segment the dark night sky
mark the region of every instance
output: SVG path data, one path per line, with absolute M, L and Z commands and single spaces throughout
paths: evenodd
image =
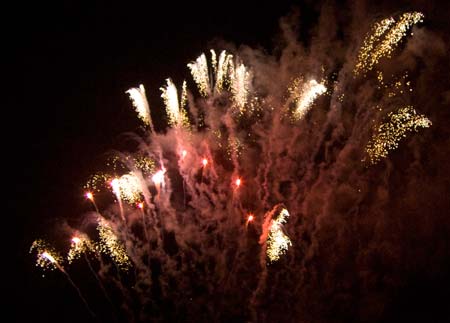
M 300 8 L 301 26 L 306 28 L 300 36 L 307 39 L 307 26 L 315 22 L 319 6 L 312 1 L 300 5 L 298 1 L 284 2 L 260 2 L 256 5 L 240 6 L 241 2 L 234 2 L 227 8 L 219 8 L 223 2 L 211 2 L 207 4 L 144 1 L 94 2 L 62 1 L 54 6 L 41 2 L 33 4 L 20 3 L 3 13 L 13 18 L 4 26 L 7 59 L 5 68 L 9 88 L 7 95 L 3 127 L 11 127 L 3 137 L 8 143 L 4 158 L 8 181 L 7 188 L 13 197 L 7 197 L 7 213 L 2 215 L 12 223 L 4 227 L 8 238 L 5 247 L 13 243 L 12 260 L 4 259 L 3 264 L 12 274 L 4 275 L 8 288 L 4 295 L 8 300 L 5 306 L 12 308 L 12 322 L 79 322 L 86 317 L 84 310 L 71 286 L 62 278 L 41 278 L 42 272 L 34 266 L 34 258 L 28 254 L 29 245 L 37 236 L 42 236 L 63 217 L 78 219 L 89 206 L 84 199 L 82 187 L 86 178 L 96 167 L 96 159 L 112 148 L 124 147 L 122 133 L 136 130 L 139 124 L 132 109 L 126 90 L 141 83 L 145 84 L 151 107 L 161 111 L 160 87 L 168 76 L 180 83 L 188 74 L 186 64 L 211 47 L 211 42 L 224 40 L 238 46 L 242 44 L 270 49 L 276 41 L 279 18 L 288 13 L 293 5 Z M 438 276 L 429 281 L 419 281 L 403 294 L 431 293 L 441 282 Z M 397 306 L 402 311 L 418 303 L 405 300 Z M 443 285 L 449 285 L 449 274 L 442 278 Z M 434 9 L 439 7 L 437 2 L 429 7 Z M 52 273 L 47 276 L 58 276 Z

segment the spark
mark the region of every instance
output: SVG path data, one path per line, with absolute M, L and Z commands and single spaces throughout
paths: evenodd
M 120 178 L 116 178 L 111 181 L 111 186 L 116 196 L 121 199 L 124 200 L 130 204 L 133 204 L 140 200 L 142 195 L 142 191 L 141 182 L 139 178 L 131 172 L 123 175 Z
M 94 252 L 95 250 L 95 246 L 87 236 L 88 235 L 78 233 L 78 235 L 77 236 L 73 236 L 71 240 L 71 247 L 69 250 L 67 257 L 69 264 L 73 262 L 73 260 L 78 259 L 81 255 L 82 254 L 88 252 Z
M 282 227 L 284 223 L 286 223 L 289 213 L 284 207 L 280 212 L 271 222 L 267 239 L 267 246 L 266 253 L 268 258 L 270 262 L 274 262 L 280 259 L 281 255 L 283 255 L 292 244 L 291 240 L 289 238 L 283 231 Z
M 52 270 L 56 268 L 62 273 L 63 273 L 75 290 L 77 291 L 78 295 L 84 304 L 87 310 L 93 318 L 95 315 L 90 308 L 86 300 L 83 296 L 79 288 L 74 282 L 68 273 L 61 264 L 62 258 L 55 250 L 48 245 L 48 243 L 41 239 L 37 239 L 31 244 L 30 252 L 37 250 L 37 256 L 38 254 L 36 265 L 44 269 L 50 269 Z
M 145 124 L 150 126 L 153 132 L 154 132 L 151 118 L 149 105 L 146 97 L 144 85 L 140 84 L 138 88 L 131 88 L 126 91 L 132 101 L 133 106 L 134 106 L 139 117 Z
M 119 240 L 114 232 L 113 228 L 111 226 L 103 217 L 99 217 L 98 222 L 97 229 L 99 233 L 100 243 L 99 247 L 101 252 L 109 254 L 113 261 L 121 268 L 126 270 L 132 265 L 123 245 Z
M 233 56 L 224 50 L 220 54 L 217 62 L 217 56 L 214 50 L 210 50 L 211 56 L 211 69 L 213 73 L 213 78 L 209 77 L 208 63 L 205 54 L 201 54 L 195 61 L 188 64 L 190 70 L 196 84 L 201 95 L 205 97 L 215 94 L 219 94 L 226 89 L 230 91 L 234 105 L 242 115 L 249 100 L 252 72 L 242 63 L 237 61 L 233 62 Z
M 392 17 L 383 20 L 374 24 L 370 34 L 365 38 L 358 54 L 358 59 L 354 69 L 354 73 L 355 75 L 372 70 L 382 57 L 391 57 L 393 51 L 395 50 L 402 38 L 406 36 L 408 31 L 413 25 L 423 21 L 424 15 L 419 12 L 406 12 L 399 17 L 397 21 Z
M 44 251 L 41 255 L 41 257 L 48 260 L 52 263 L 56 263 L 56 261 L 54 257 L 46 251 Z
M 294 102 L 295 106 L 293 113 L 294 118 L 297 120 L 303 119 L 306 114 L 310 109 L 312 104 L 316 98 L 326 92 L 326 88 L 323 83 L 319 83 L 313 79 L 308 82 L 303 82 L 303 78 L 296 78 L 288 89 L 291 95 L 291 100 Z
M 230 74 L 233 70 L 233 55 L 229 54 L 224 50 L 220 53 L 219 58 L 219 60 L 217 68 L 215 71 L 215 89 L 216 93 L 221 93 L 222 90 L 224 90 L 224 86 L 227 84 L 225 83 L 231 79 Z M 214 55 L 215 57 L 215 52 Z
M 205 97 L 211 93 L 209 75 L 208 71 L 207 60 L 205 54 L 201 54 L 195 61 L 188 64 L 187 65 L 190 70 L 193 77 L 198 87 L 200 94 Z
M 100 192 L 103 187 L 104 189 L 106 183 L 110 181 L 111 176 L 107 174 L 103 173 L 97 173 L 92 175 L 91 175 L 84 186 L 84 188 L 92 192 Z
M 87 192 L 86 194 L 85 192 L 85 197 L 90 200 L 94 207 L 97 213 L 100 213 L 98 208 L 95 202 L 93 194 L 91 192 Z
M 44 269 L 48 269 L 52 270 L 57 268 L 61 270 L 63 268 L 59 265 L 62 263 L 63 259 L 54 248 L 50 246 L 47 242 L 41 239 L 36 239 L 32 244 L 30 248 L 30 253 L 36 250 L 37 254 L 36 265 Z
M 178 98 L 178 93 L 176 87 L 173 82 L 169 77 L 166 81 L 166 86 L 159 89 L 162 91 L 161 97 L 163 98 L 169 120 L 170 125 L 175 127 L 179 127 L 183 126 L 187 127 L 189 126 L 189 122 L 186 111 L 184 110 L 183 106 L 186 102 L 186 82 L 183 83 L 183 87 L 181 101 L 180 105 Z
M 249 71 L 244 64 L 238 63 L 235 69 L 231 79 L 231 91 L 233 95 L 233 99 L 234 103 L 238 108 L 241 113 L 243 113 L 246 105 L 249 99 L 250 86 L 251 80 L 251 75 Z
M 202 162 L 203 167 L 206 167 L 208 163 L 208 161 L 205 157 L 204 159 L 203 157 Z
M 413 131 L 417 132 L 419 128 L 427 128 L 431 126 L 432 122 L 423 115 L 418 114 L 412 106 L 408 106 L 401 108 L 396 112 L 389 113 L 387 117 L 388 121 L 379 125 L 376 129 L 374 134 L 367 145 L 365 150 L 368 155 L 368 159 L 371 164 L 374 164 L 387 156 L 390 151 L 397 148 L 400 140 L 405 137 L 407 133 Z

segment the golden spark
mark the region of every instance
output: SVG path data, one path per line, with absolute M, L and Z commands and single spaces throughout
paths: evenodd
M 271 262 L 277 261 L 287 250 L 292 243 L 288 236 L 284 233 L 282 227 L 289 217 L 289 213 L 287 209 L 283 208 L 276 218 L 271 220 L 270 228 L 267 239 L 267 246 L 266 253 L 269 260 Z
M 382 57 L 386 57 L 390 58 L 392 53 L 396 48 L 403 37 L 407 35 L 408 31 L 413 25 L 423 21 L 424 15 L 419 12 L 406 12 L 399 17 L 397 21 L 392 17 L 383 20 L 374 24 L 369 35 L 364 39 L 363 44 L 359 50 L 357 62 L 354 69 L 354 74 L 357 75 L 363 72 L 365 73 L 373 69 Z
M 412 106 L 407 106 L 399 109 L 398 111 L 389 113 L 387 117 L 387 122 L 381 124 L 375 129 L 375 133 L 369 141 L 365 149 L 370 163 L 374 164 L 387 156 L 390 151 L 397 148 L 400 140 L 405 137 L 407 133 L 413 131 L 417 132 L 419 128 L 427 128 L 431 126 L 431 121 L 423 115 L 417 114 L 417 113 Z
M 100 243 L 99 247 L 100 251 L 109 254 L 112 259 L 120 268 L 124 269 L 128 269 L 131 265 L 130 260 L 123 245 L 119 240 L 110 224 L 103 218 L 99 216 L 97 229 L 99 233 Z

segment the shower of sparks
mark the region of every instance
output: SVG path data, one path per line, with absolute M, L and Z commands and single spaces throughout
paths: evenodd
M 290 93 L 290 99 L 294 102 L 295 106 L 293 113 L 293 115 L 296 120 L 300 120 L 304 118 L 304 117 L 311 107 L 315 99 L 320 95 L 325 93 L 327 89 L 323 83 L 319 83 L 315 80 L 311 80 L 305 83 L 302 78 L 296 78 L 288 89 Z
M 233 95 L 233 99 L 234 103 L 241 113 L 243 112 L 246 105 L 249 99 L 250 85 L 252 77 L 245 65 L 238 63 L 234 71 L 233 76 L 231 79 L 231 91 Z
M 98 173 L 91 175 L 84 186 L 85 189 L 90 191 L 92 195 L 92 192 L 100 192 L 106 185 L 111 179 L 111 176 L 107 174 L 103 173 Z M 90 198 L 86 196 L 86 197 L 90 199 Z
M 177 127 L 183 126 L 187 127 L 189 126 L 189 122 L 186 111 L 184 110 L 183 106 L 186 102 L 186 84 L 184 81 L 183 83 L 181 101 L 181 106 L 178 99 L 178 93 L 176 87 L 171 79 L 166 79 L 167 85 L 164 87 L 159 88 L 162 92 L 161 97 L 163 98 L 169 120 L 170 125 Z
M 377 79 L 379 83 L 378 88 L 379 90 L 383 90 L 387 91 L 387 96 L 390 98 L 408 93 L 413 91 L 411 85 L 411 81 L 409 80 L 409 76 L 407 71 L 399 77 L 393 77 L 393 80 L 390 82 L 385 82 L 385 77 L 381 71 L 377 71 Z
M 230 138 L 232 137 L 228 138 L 228 144 L 226 147 L 226 152 L 229 158 L 231 159 L 232 156 L 240 156 L 242 152 L 243 148 L 243 146 L 241 142 L 238 138 Z
M 119 197 L 130 204 L 133 204 L 141 200 L 142 190 L 141 182 L 139 178 L 131 172 L 122 176 L 111 181 L 111 186 L 115 195 Z
M 153 172 L 155 167 L 155 162 L 151 159 L 145 156 L 135 156 L 137 157 L 133 158 L 134 165 L 137 169 L 141 171 L 145 174 L 148 174 Z
M 230 80 L 230 73 L 233 69 L 233 56 L 225 51 L 220 52 L 219 59 L 217 69 L 215 69 L 215 89 L 216 93 L 219 93 L 226 88 L 225 87 Z M 212 49 L 211 52 L 215 55 L 214 51 Z
M 97 229 L 99 233 L 100 243 L 99 248 L 101 252 L 108 254 L 117 265 L 121 268 L 126 270 L 131 266 L 131 262 L 122 243 L 119 240 L 110 224 L 103 218 L 99 216 Z
M 226 89 L 230 91 L 232 95 L 232 101 L 241 114 L 246 110 L 245 108 L 249 101 L 250 87 L 252 78 L 252 74 L 246 66 L 236 60 L 236 62 L 233 61 L 233 56 L 224 50 L 220 54 L 217 62 L 217 56 L 214 50 L 210 50 L 211 54 L 211 69 L 213 76 L 210 80 L 207 60 L 205 53 L 198 57 L 196 61 L 188 64 L 195 82 L 201 95 L 205 97 L 215 94 L 219 94 Z M 215 89 L 213 94 L 211 89 Z
M 132 101 L 133 106 L 134 106 L 139 117 L 145 124 L 151 126 L 152 128 L 152 124 L 149 106 L 146 96 L 144 87 L 142 84 L 137 88 L 131 88 L 125 92 L 130 95 L 129 96 Z
M 73 262 L 74 260 L 79 258 L 83 253 L 91 252 L 95 252 L 95 246 L 93 242 L 87 237 L 87 235 L 79 233 L 78 235 L 72 237 L 71 242 L 71 248 L 70 248 L 68 253 L 67 258 L 69 264 Z
M 272 220 L 269 231 L 267 239 L 267 246 L 266 253 L 268 258 L 270 262 L 274 262 L 280 259 L 280 258 L 287 250 L 292 243 L 288 236 L 283 232 L 283 224 L 286 223 L 289 213 L 284 207 L 278 215 Z
M 405 107 L 401 108 L 396 112 L 389 113 L 387 117 L 388 121 L 379 125 L 376 129 L 375 133 L 366 146 L 366 151 L 368 155 L 368 159 L 371 164 L 374 164 L 387 156 L 390 151 L 397 148 L 400 140 L 405 137 L 408 132 L 414 131 L 418 132 L 418 128 L 427 128 L 431 126 L 431 121 L 423 115 L 418 114 L 411 105 Z
M 32 244 L 30 248 L 30 253 L 35 251 L 37 254 L 36 265 L 44 269 L 48 269 L 52 270 L 61 267 L 59 267 L 63 260 L 63 258 L 57 253 L 55 249 L 50 246 L 47 242 L 41 239 L 36 239 Z
M 210 84 L 208 69 L 207 60 L 204 53 L 197 58 L 195 62 L 192 62 L 187 65 L 190 70 L 193 77 L 198 87 L 200 94 L 205 97 L 210 95 L 211 91 Z
M 383 20 L 374 24 L 370 34 L 364 39 L 363 44 L 359 51 L 357 63 L 354 69 L 354 74 L 357 75 L 363 72 L 365 73 L 373 69 L 382 57 L 390 58 L 393 52 L 396 48 L 402 38 L 406 36 L 408 31 L 413 25 L 423 21 L 424 15 L 419 12 L 407 12 L 400 16 L 397 21 L 392 17 Z

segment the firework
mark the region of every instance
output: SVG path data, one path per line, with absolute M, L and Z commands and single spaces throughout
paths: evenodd
M 371 34 L 364 39 L 363 44 L 358 54 L 358 60 L 354 69 L 354 73 L 355 75 L 372 70 L 382 57 L 390 57 L 402 38 L 406 36 L 408 31 L 413 25 L 423 21 L 424 15 L 419 12 L 407 12 L 400 16 L 397 21 L 392 17 L 383 20 L 374 24 L 372 28 Z
M 381 124 L 377 127 L 373 136 L 370 140 L 365 149 L 368 156 L 368 161 L 372 164 L 376 163 L 387 156 L 390 151 L 397 148 L 401 139 L 405 137 L 407 133 L 413 131 L 417 132 L 419 128 L 427 128 L 431 126 L 431 121 L 424 116 L 417 113 L 412 106 L 407 106 L 399 109 L 398 111 L 389 113 L 387 117 L 387 122 Z
M 326 88 L 323 83 L 319 83 L 315 80 L 311 80 L 305 83 L 302 78 L 297 78 L 291 83 L 293 84 L 289 87 L 289 91 L 291 95 L 291 99 L 294 103 L 295 107 L 293 111 L 293 117 L 297 120 L 301 120 L 306 115 L 315 99 L 320 95 L 326 92 Z
M 241 113 L 243 113 L 249 99 L 250 86 L 252 77 L 250 73 L 244 64 L 238 63 L 234 69 L 233 74 L 231 78 L 231 91 L 233 95 L 233 99 L 234 103 Z
M 209 71 L 205 53 L 198 57 L 196 61 L 188 64 L 190 70 L 196 84 L 201 95 L 205 97 L 221 93 L 225 90 L 229 90 L 232 97 L 232 102 L 241 114 L 246 111 L 246 107 L 249 102 L 250 90 L 252 78 L 252 73 L 246 66 L 237 59 L 233 61 L 234 56 L 224 51 L 220 53 L 218 63 L 217 56 L 214 50 L 210 50 L 211 54 L 211 69 L 213 73 L 213 77 L 209 78 Z
M 166 107 L 166 111 L 168 115 L 170 125 L 177 127 L 185 126 L 188 127 L 189 123 L 186 112 L 183 108 L 183 106 L 186 102 L 186 82 L 183 83 L 183 88 L 181 98 L 181 105 L 178 97 L 178 93 L 176 88 L 174 84 L 171 79 L 166 79 L 167 84 L 166 87 L 161 87 L 162 94 L 161 96 L 163 99 Z
M 142 192 L 142 188 L 140 179 L 133 173 L 131 171 L 130 173 L 123 175 L 119 178 L 114 179 L 111 183 L 112 188 L 117 197 L 131 204 L 134 204 L 141 200 Z
M 95 244 L 91 241 L 87 235 L 82 233 L 78 233 L 77 235 L 72 237 L 71 242 L 71 248 L 70 248 L 68 253 L 67 258 L 69 264 L 73 262 L 74 260 L 79 258 L 82 254 L 86 254 L 88 252 L 95 252 L 96 250 Z
M 36 251 L 37 253 L 36 265 L 44 269 L 50 269 L 50 270 L 58 268 L 58 269 L 62 270 L 61 264 L 63 260 L 62 256 L 60 256 L 58 252 L 45 241 L 41 239 L 36 239 L 32 244 L 30 248 L 30 253 Z
M 280 258 L 287 250 L 292 243 L 288 236 L 283 232 L 283 224 L 287 223 L 287 219 L 289 216 L 289 212 L 284 207 L 276 216 L 270 220 L 269 230 L 266 242 L 267 246 L 266 250 L 266 254 L 270 262 L 274 262 L 280 259 Z
M 201 95 L 206 96 L 211 93 L 209 75 L 208 71 L 207 60 L 204 53 L 197 58 L 195 62 L 192 62 L 187 65 L 190 70 L 193 77 L 198 87 L 199 91 Z
M 154 130 L 151 118 L 149 106 L 146 96 L 144 87 L 141 83 L 138 88 L 131 88 L 126 91 L 132 101 L 133 105 L 134 106 L 139 117 L 145 124 L 150 126 L 153 133 Z
M 107 220 L 99 216 L 97 229 L 99 233 L 100 243 L 100 251 L 108 254 L 119 268 L 126 270 L 131 266 L 131 262 L 122 243 L 119 240 L 113 229 Z
M 204 53 L 187 65 L 198 91 L 190 92 L 185 81 L 179 90 L 169 77 L 161 88 L 161 108 L 167 114 L 168 128 L 154 132 L 143 86 L 127 91 L 139 116 L 151 129 L 141 140 L 136 152 L 117 154 L 104 166 L 112 175 L 97 172 L 86 185 L 86 196 L 94 205 L 97 212 L 94 232 L 74 234 L 66 261 L 70 264 L 81 256 L 95 251 L 97 261 L 89 268 L 98 267 L 99 277 L 117 288 L 118 295 L 123 296 L 123 308 L 130 311 L 130 321 L 160 321 L 164 310 L 175 298 L 174 315 L 169 320 L 188 319 L 226 321 L 221 312 L 231 313 L 239 304 L 251 304 L 243 310 L 242 321 L 278 321 L 265 312 L 259 316 L 258 312 L 287 291 L 295 296 L 315 293 L 309 286 L 317 279 L 308 270 L 320 275 L 315 257 L 323 257 L 322 245 L 337 253 L 330 262 L 339 262 L 337 247 L 329 242 L 331 237 L 339 238 L 354 225 L 349 219 L 360 218 L 362 223 L 371 222 L 364 216 L 382 213 L 372 205 L 360 205 L 373 200 L 372 181 L 377 182 L 369 172 L 378 172 L 383 166 L 371 167 L 395 149 L 407 134 L 431 126 L 431 121 L 409 105 L 397 109 L 399 102 L 409 102 L 414 82 L 409 79 L 415 72 L 390 72 L 395 69 L 375 70 L 372 79 L 347 78 L 349 62 L 338 60 L 329 67 L 324 63 L 319 75 L 309 66 L 301 66 L 301 59 L 285 66 L 284 57 L 276 65 L 246 54 L 251 70 L 236 53 L 210 51 L 210 63 Z M 365 39 L 359 55 L 355 75 L 374 69 L 381 57 L 389 57 L 406 31 L 422 17 L 416 12 L 382 20 L 373 27 L 371 35 Z M 43 267 L 58 268 L 61 259 L 52 248 L 39 247 L 38 263 Z M 102 189 L 111 190 L 117 200 L 100 211 L 93 199 Z M 241 292 L 233 294 L 233 306 L 221 300 L 233 288 Z M 292 290 L 283 281 L 297 281 L 299 287 Z M 374 128 L 369 127 L 384 116 L 385 120 Z M 339 59 L 352 57 L 352 49 Z M 253 320 L 249 320 L 250 312 L 255 313 Z M 365 239 L 348 245 L 359 245 Z M 319 239 L 326 234 L 326 243 Z M 290 294 L 289 300 L 299 301 Z
M 92 317 L 95 317 L 95 315 L 90 308 L 86 300 L 78 287 L 74 282 L 70 276 L 61 264 L 63 259 L 53 248 L 49 246 L 47 242 L 41 239 L 37 239 L 31 244 L 30 252 L 37 251 L 37 258 L 36 265 L 42 268 L 47 269 L 53 269 L 57 268 L 60 272 L 64 274 L 72 286 L 77 292 L 85 307 Z

